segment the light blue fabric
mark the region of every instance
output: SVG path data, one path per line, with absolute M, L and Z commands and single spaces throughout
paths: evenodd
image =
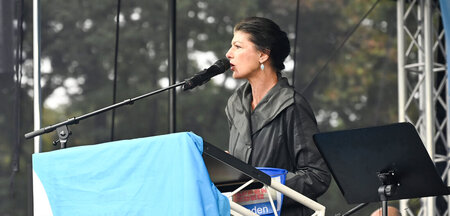
M 450 11 L 450 4 L 449 0 L 440 0 L 441 13 L 442 21 L 444 24 L 445 37 L 445 41 L 447 44 L 446 50 L 447 54 L 447 73 L 448 71 L 448 59 L 450 56 Z M 447 82 L 450 83 L 450 76 L 447 75 Z M 448 88 L 447 93 L 448 94 L 450 95 L 450 88 Z
M 89 215 L 96 216 L 109 215 L 204 215 L 210 216 L 219 215 L 230 215 L 230 208 L 228 199 L 219 192 L 210 179 L 202 158 L 203 144 L 202 138 L 192 133 L 178 133 L 153 137 L 119 141 L 89 146 L 76 147 L 33 155 L 33 169 L 43 184 L 49 199 L 53 215 Z
M 449 44 L 450 40 L 450 1 L 448 0 L 440 0 L 441 16 L 443 21 L 445 34 L 446 43 Z M 446 52 L 447 50 L 447 59 L 449 55 L 450 57 L 450 50 L 447 46 Z M 448 58 L 447 61 L 448 63 Z

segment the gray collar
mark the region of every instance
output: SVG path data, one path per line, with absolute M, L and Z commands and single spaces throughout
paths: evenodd
M 251 111 L 251 106 L 252 96 L 250 84 L 247 82 L 237 90 L 230 98 L 227 105 L 227 115 L 229 119 L 239 131 L 239 133 L 246 134 L 254 134 L 270 122 L 287 107 L 294 103 L 294 89 L 289 84 L 287 79 L 283 77 L 279 77 L 279 80 L 275 86 L 266 94 L 253 111 Z M 249 124 L 251 118 L 251 128 Z M 251 142 L 251 137 L 250 140 L 246 140 Z

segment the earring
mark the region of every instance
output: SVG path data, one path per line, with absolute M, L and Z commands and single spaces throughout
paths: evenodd
M 264 64 L 261 64 L 260 66 L 261 70 L 264 70 Z

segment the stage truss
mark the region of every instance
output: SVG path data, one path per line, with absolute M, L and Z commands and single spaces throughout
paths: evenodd
M 448 94 L 447 73 L 445 65 L 446 59 L 444 33 L 439 6 L 439 1 L 425 0 L 397 0 L 398 63 L 399 122 L 410 122 L 414 124 L 420 135 L 444 182 L 449 185 L 449 158 L 448 119 Z M 417 200 L 400 200 L 400 210 L 403 216 L 411 215 L 430 216 L 449 216 L 449 196 L 434 198 L 424 198 Z

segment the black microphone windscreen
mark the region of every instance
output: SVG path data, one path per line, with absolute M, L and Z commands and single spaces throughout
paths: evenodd
M 188 90 L 205 83 L 211 79 L 213 77 L 219 74 L 223 73 L 230 68 L 230 64 L 229 59 L 225 58 L 223 59 L 217 60 L 213 65 L 199 73 L 189 79 L 187 79 L 185 85 L 183 86 L 183 90 Z
M 222 69 L 223 71 L 223 72 L 229 69 L 230 67 L 230 63 L 229 59 L 225 58 L 223 59 L 221 59 L 215 62 L 217 63 L 213 64 L 216 65 Z

